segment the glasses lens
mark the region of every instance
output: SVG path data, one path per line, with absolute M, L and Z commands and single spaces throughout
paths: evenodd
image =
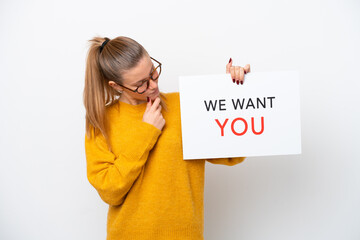
M 153 80 L 156 80 L 159 76 L 161 72 L 161 65 L 158 65 L 155 70 L 152 74 L 152 76 L 151 76 Z
M 143 83 L 137 90 L 138 93 L 142 93 L 146 91 L 147 90 L 149 81 L 147 81 L 143 82 Z

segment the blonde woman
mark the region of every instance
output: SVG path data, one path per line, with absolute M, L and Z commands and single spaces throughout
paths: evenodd
M 118 37 L 113 39 L 96 37 L 91 40 L 87 58 L 84 93 L 84 103 L 86 110 L 86 128 L 85 145 L 88 180 L 97 191 L 103 201 L 109 204 L 107 223 L 107 239 L 155 239 L 159 240 L 186 239 L 203 239 L 204 217 L 203 211 L 204 177 L 205 159 L 184 161 L 182 155 L 182 146 L 179 97 L 179 93 L 161 93 L 158 86 L 162 65 L 159 60 L 151 57 L 141 44 L 128 37 Z M 231 80 L 238 85 L 243 83 L 244 74 L 250 71 L 250 65 L 243 67 L 233 66 L 231 58 L 226 67 L 226 72 L 231 74 Z M 205 160 L 215 164 L 234 165 L 244 161 L 245 157 L 214 159 Z

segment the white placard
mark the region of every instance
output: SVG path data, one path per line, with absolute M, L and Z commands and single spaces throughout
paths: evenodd
M 179 76 L 179 82 L 181 115 L 183 154 L 184 159 L 201 159 L 231 157 L 300 154 L 301 150 L 300 98 L 299 93 L 299 73 L 295 71 L 280 71 L 278 72 L 263 72 L 246 74 L 244 84 L 238 85 L 233 83 L 230 74 L 191 76 Z

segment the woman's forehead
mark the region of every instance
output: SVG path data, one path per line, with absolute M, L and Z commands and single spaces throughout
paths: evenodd
M 153 66 L 153 64 L 150 58 L 151 57 L 145 56 L 147 57 L 143 57 L 136 66 L 124 72 L 123 76 L 124 78 L 129 84 L 138 82 L 139 81 L 148 78 Z

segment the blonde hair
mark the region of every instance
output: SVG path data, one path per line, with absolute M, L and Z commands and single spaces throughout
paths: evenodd
M 112 80 L 116 83 L 121 84 L 123 81 L 122 73 L 136 66 L 143 57 L 149 55 L 143 46 L 131 38 L 121 36 L 111 40 L 107 38 L 95 37 L 89 41 L 90 45 L 87 56 L 85 75 L 85 84 L 83 94 L 83 101 L 86 111 L 86 136 L 90 138 L 100 133 L 104 136 L 110 151 L 111 147 L 108 134 L 108 126 L 106 114 L 106 107 L 115 103 L 121 95 L 107 83 Z M 160 93 L 161 103 L 166 110 L 165 104 L 163 100 L 164 96 Z M 109 40 L 104 47 L 100 50 L 102 45 L 105 40 Z

